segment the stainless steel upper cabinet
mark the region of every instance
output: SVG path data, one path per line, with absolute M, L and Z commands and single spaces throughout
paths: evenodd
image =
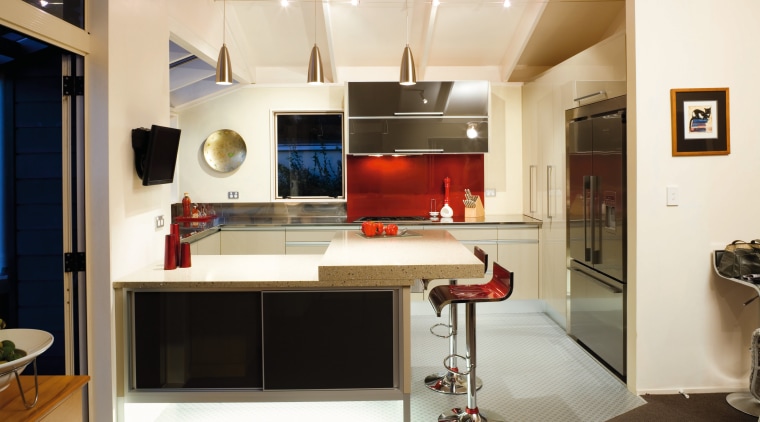
M 625 226 L 626 212 L 625 111 L 617 111 L 606 114 L 593 116 L 579 120 L 572 120 L 567 123 L 567 137 L 568 247 L 569 257 L 623 281 L 625 276 L 626 231 Z
M 348 154 L 416 154 L 439 153 L 488 153 L 488 117 L 489 85 L 488 81 L 449 81 L 445 82 L 420 82 L 412 86 L 403 86 L 395 82 L 348 82 L 348 108 L 349 112 L 348 135 Z
M 403 86 L 396 82 L 348 82 L 348 111 L 349 117 L 433 116 L 487 118 L 488 108 L 489 82 L 485 81 L 445 81 L 441 82 L 422 82 L 409 86 Z

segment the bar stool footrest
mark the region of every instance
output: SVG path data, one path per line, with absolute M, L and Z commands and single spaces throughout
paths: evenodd
M 450 338 L 453 334 L 451 325 L 450 325 L 443 323 L 438 323 L 430 327 L 430 332 L 434 335 L 440 338 Z M 447 329 L 448 330 L 448 334 L 442 335 L 435 332 L 435 329 L 439 327 L 443 327 Z
M 458 375 L 450 371 L 428 375 L 424 380 L 426 387 L 432 391 L 443 394 L 452 395 L 462 395 L 467 394 L 468 384 L 468 378 L 464 376 Z M 481 389 L 483 384 L 481 379 L 476 376 L 476 390 Z
M 477 409 L 475 413 L 470 413 L 464 408 L 454 408 L 440 414 L 438 418 L 438 422 L 504 422 L 504 419 L 495 419 L 499 417 L 493 412 L 487 410 Z

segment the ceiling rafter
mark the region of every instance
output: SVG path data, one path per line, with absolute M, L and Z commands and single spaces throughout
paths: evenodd
M 546 7 L 547 3 L 540 2 L 529 4 L 525 9 L 519 23 L 511 40 L 506 49 L 500 65 L 500 74 L 502 81 L 507 81 L 519 62 L 519 60 L 525 49 Z
M 426 69 L 429 61 L 433 40 L 433 36 L 435 28 L 438 6 L 431 3 L 423 3 L 423 10 L 422 15 L 418 22 L 422 21 L 422 33 L 420 43 L 422 47 L 422 51 L 419 62 L 417 64 L 419 76 L 420 79 L 424 79 Z

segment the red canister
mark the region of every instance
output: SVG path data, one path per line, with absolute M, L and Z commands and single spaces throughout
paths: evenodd
M 180 251 L 180 268 L 186 268 L 191 267 L 191 252 L 189 243 L 181 243 Z
M 177 268 L 177 244 L 175 243 L 175 239 L 173 235 L 169 234 L 165 236 L 165 247 L 164 266 L 164 270 L 172 270 Z

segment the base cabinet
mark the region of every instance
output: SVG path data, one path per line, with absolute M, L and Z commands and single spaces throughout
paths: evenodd
M 324 254 L 335 234 L 339 230 L 345 230 L 347 227 L 312 227 L 300 229 L 295 229 L 288 227 L 285 234 L 285 250 L 287 255 L 302 254 Z
M 279 390 L 391 389 L 399 387 L 398 315 L 400 291 L 392 289 L 359 289 L 328 291 L 225 291 L 199 292 L 135 291 L 131 293 L 131 372 L 130 390 L 176 390 L 237 389 L 266 391 Z
M 539 289 L 539 228 L 513 228 L 509 229 L 499 228 L 498 233 L 498 253 L 497 262 L 514 273 L 514 279 L 515 287 L 510 299 L 537 299 L 541 297 Z
M 221 254 L 221 236 L 220 232 L 217 232 L 198 240 L 191 243 L 191 255 L 217 255 Z
M 285 254 L 285 229 L 256 229 L 236 230 L 227 230 L 223 229 L 221 232 L 221 255 L 227 255 L 266 254 Z

